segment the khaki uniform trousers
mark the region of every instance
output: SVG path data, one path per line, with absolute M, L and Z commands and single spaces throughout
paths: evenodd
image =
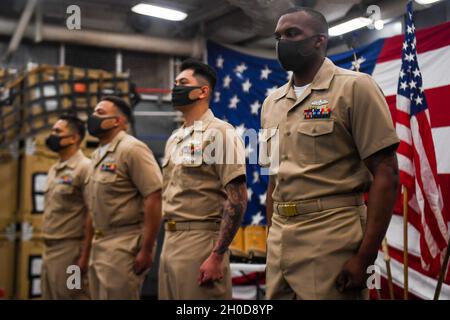
M 67 268 L 72 265 L 75 265 L 80 255 L 82 248 L 82 240 L 44 240 L 44 247 L 41 277 L 42 295 L 42 299 L 49 300 L 85 300 L 89 299 L 89 292 L 87 275 L 81 275 L 81 289 L 69 289 L 66 282 L 73 273 L 67 273 Z
M 336 300 L 345 299 L 368 299 L 368 290 L 341 293 L 336 289 L 335 282 L 343 266 L 357 251 L 362 241 L 366 220 L 366 205 L 361 205 L 329 209 L 290 217 L 284 217 L 274 213 L 268 237 L 268 248 L 266 284 L 266 298 L 271 299 L 305 299 L 309 300 L 322 299 Z
M 89 278 L 91 298 L 97 300 L 136 300 L 140 299 L 141 290 L 146 273 L 137 276 L 134 271 L 135 259 L 142 245 L 142 231 L 139 227 L 131 230 L 98 236 L 95 236 L 92 244 L 89 271 Z
M 160 260 L 159 275 L 159 300 L 201 300 L 224 299 L 231 299 L 232 295 L 231 276 L 229 262 L 229 252 L 226 253 L 223 262 L 223 266 L 224 276 L 222 280 L 213 282 L 208 285 L 204 285 L 200 286 L 197 281 L 201 264 L 205 261 L 212 251 L 219 235 L 219 231 L 205 230 L 190 230 L 186 231 L 166 231 Z

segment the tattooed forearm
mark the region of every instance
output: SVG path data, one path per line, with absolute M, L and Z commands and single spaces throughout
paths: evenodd
M 213 251 L 216 253 L 222 254 L 226 252 L 241 224 L 247 205 L 247 192 L 245 179 L 235 179 L 226 186 L 226 190 L 228 197 L 224 204 L 222 221 L 220 231 L 219 238 Z

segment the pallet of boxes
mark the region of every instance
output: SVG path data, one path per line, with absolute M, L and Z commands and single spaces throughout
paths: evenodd
M 0 148 L 6 149 L 15 144 L 18 149 L 16 163 L 17 167 L 16 176 L 16 207 L 12 208 L 20 233 L 16 240 L 15 261 L 15 267 L 8 273 L 9 279 L 15 279 L 14 286 L 14 296 L 19 299 L 28 299 L 39 298 L 41 294 L 40 279 L 43 246 L 42 231 L 42 219 L 44 208 L 44 196 L 46 191 L 47 173 L 50 168 L 57 160 L 57 155 L 48 150 L 45 145 L 45 139 L 49 134 L 52 126 L 60 114 L 69 113 L 74 114 L 83 120 L 90 114 L 101 96 L 113 94 L 129 100 L 129 77 L 125 74 L 113 74 L 106 71 L 76 68 L 65 66 L 57 67 L 44 65 L 30 68 L 5 86 L 5 97 L 14 93 L 16 99 L 6 99 L 1 107 L 11 108 L 17 116 L 14 120 L 18 121 L 20 130 L 13 135 L 4 138 Z M 87 136 L 84 141 L 82 147 L 84 153 L 89 156 L 98 144 L 95 138 Z M 9 184 L 6 176 L 1 176 L 0 185 L 5 188 Z

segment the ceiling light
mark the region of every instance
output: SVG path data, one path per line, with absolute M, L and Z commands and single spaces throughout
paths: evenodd
M 141 3 L 132 7 L 131 10 L 136 13 L 140 14 L 159 18 L 174 21 L 180 21 L 184 20 L 187 16 L 187 14 L 181 11 L 176 10 L 157 6 L 148 4 Z
M 424 5 L 431 4 L 442 0 L 414 0 L 419 4 Z
M 355 18 L 353 19 L 337 25 L 329 29 L 329 35 L 333 37 L 333 36 L 337 36 L 356 30 L 367 26 L 371 24 L 372 24 L 372 20 L 368 18 L 360 17 L 359 18 Z
M 381 20 L 378 20 L 374 22 L 374 26 L 376 30 L 382 30 L 384 26 L 384 21 L 380 19 Z

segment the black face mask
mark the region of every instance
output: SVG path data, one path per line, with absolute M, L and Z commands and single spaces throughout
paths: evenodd
M 69 137 L 72 135 L 63 136 L 59 136 L 52 134 L 46 139 L 46 141 L 45 142 L 47 147 L 52 151 L 54 152 L 58 152 L 70 146 L 71 144 L 63 146 L 61 144 L 61 140 L 65 138 Z
M 88 119 L 87 124 L 88 132 L 93 136 L 97 137 L 101 134 L 110 130 L 114 128 L 113 127 L 104 129 L 102 126 L 103 121 L 114 118 L 117 116 L 99 117 L 94 115 L 90 115 Z
M 280 63 L 283 68 L 288 71 L 300 72 L 304 70 L 306 65 L 311 61 L 316 51 L 314 47 L 313 39 L 319 35 L 315 35 L 299 41 L 278 40 L 276 48 L 277 52 L 277 56 Z
M 174 86 L 172 90 L 172 103 L 174 107 L 181 106 L 189 105 L 199 99 L 192 100 L 189 96 L 190 94 L 193 90 L 202 88 L 200 87 L 202 86 L 185 86 L 179 85 L 181 86 Z

